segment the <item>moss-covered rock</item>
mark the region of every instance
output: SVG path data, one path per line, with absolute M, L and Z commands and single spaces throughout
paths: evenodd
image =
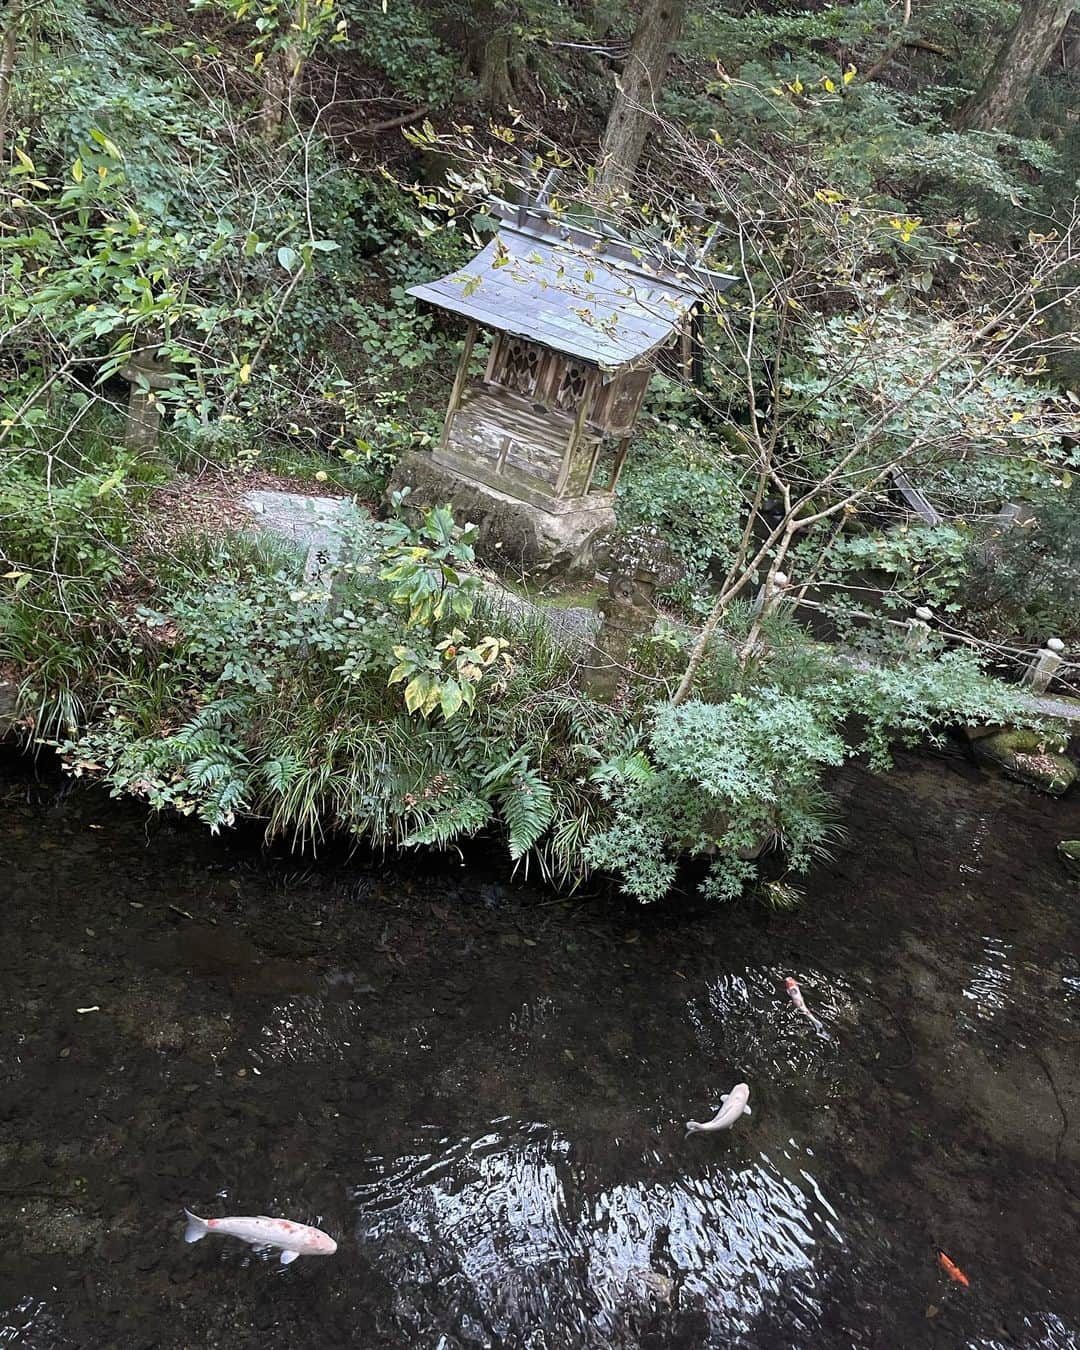
M 1072 786 L 1079 774 L 1075 763 L 1042 734 L 1026 730 L 1004 730 L 982 738 L 973 743 L 973 751 L 978 761 L 1000 767 L 1006 774 L 1039 790 L 1059 797 Z
M 1080 840 L 1061 840 L 1057 846 L 1058 855 L 1068 872 L 1075 878 L 1080 880 Z

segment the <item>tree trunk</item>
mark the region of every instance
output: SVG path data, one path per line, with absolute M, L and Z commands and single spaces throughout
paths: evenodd
M 510 65 L 510 35 L 505 32 L 497 32 L 484 42 L 478 75 L 482 97 L 486 105 L 494 109 L 503 110 L 513 102 L 514 96 Z
M 507 19 L 500 7 L 489 0 L 479 0 L 472 7 L 472 28 L 468 45 L 468 61 L 470 71 L 477 80 L 482 100 L 492 110 L 504 111 L 515 99 L 513 75 L 518 58 L 514 36 L 507 25 Z
M 289 84 L 286 52 L 279 50 L 274 50 L 268 53 L 263 63 L 263 86 L 258 121 L 259 136 L 269 145 L 276 145 L 279 140 L 284 119 Z
M 7 135 L 12 83 L 15 65 L 17 30 L 21 15 L 21 0 L 10 0 L 7 11 L 6 20 L 0 40 L 0 166 L 6 164 Z
M 289 46 L 270 53 L 264 63 L 264 82 L 258 122 L 260 136 L 270 145 L 275 145 L 280 141 L 285 124 L 292 119 L 294 104 L 304 67 L 304 59 L 299 49 Z
M 1002 48 L 982 87 L 962 111 L 959 120 L 962 126 L 977 130 L 1007 129 L 1024 102 L 1034 77 L 1044 69 L 1053 54 L 1073 10 L 1073 0 L 1022 0 L 1021 11 L 1015 27 Z
M 658 104 L 667 69 L 671 48 L 681 32 L 687 0 L 647 0 L 634 35 L 601 142 L 598 182 L 603 191 L 613 194 L 628 191 L 637 169 L 654 111 Z

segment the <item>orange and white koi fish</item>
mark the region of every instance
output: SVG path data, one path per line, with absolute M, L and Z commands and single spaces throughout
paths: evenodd
M 823 1024 L 807 1007 L 798 982 L 792 977 L 786 977 L 785 982 L 785 987 L 796 1010 L 808 1018 L 818 1030 L 823 1030 Z
M 199 1241 L 211 1232 L 237 1237 L 255 1247 L 276 1247 L 281 1249 L 280 1264 L 287 1265 L 301 1255 L 327 1256 L 337 1252 L 337 1242 L 319 1229 L 287 1220 L 264 1216 L 203 1219 L 184 1209 L 188 1221 L 185 1233 L 185 1242 L 192 1243 Z
M 970 1281 L 964 1273 L 944 1252 L 938 1252 L 939 1263 L 950 1279 L 966 1287 L 970 1287 Z

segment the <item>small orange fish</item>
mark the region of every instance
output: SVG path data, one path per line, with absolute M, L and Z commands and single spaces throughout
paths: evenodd
M 970 1287 L 970 1281 L 964 1273 L 944 1252 L 938 1252 L 939 1263 L 951 1280 L 961 1284 L 966 1287 Z

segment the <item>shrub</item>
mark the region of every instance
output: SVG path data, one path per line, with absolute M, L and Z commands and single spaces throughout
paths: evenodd
M 654 526 L 686 569 L 686 576 L 670 590 L 675 601 L 693 611 L 706 609 L 711 578 L 716 570 L 723 570 L 739 540 L 741 501 L 737 477 L 724 456 L 729 455 L 728 446 L 711 441 L 700 428 L 685 431 L 667 427 L 655 430 L 632 447 L 618 490 L 617 511 L 621 527 Z

